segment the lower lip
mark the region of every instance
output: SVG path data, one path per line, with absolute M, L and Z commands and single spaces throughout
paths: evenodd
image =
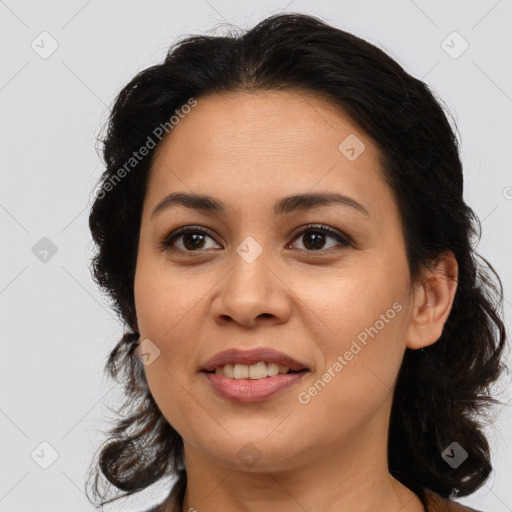
M 289 388 L 301 380 L 307 371 L 295 372 L 297 373 L 279 374 L 275 376 L 259 379 L 235 379 L 208 372 L 202 372 L 206 377 L 212 386 L 215 392 L 220 396 L 227 399 L 240 402 L 254 402 L 266 400 Z

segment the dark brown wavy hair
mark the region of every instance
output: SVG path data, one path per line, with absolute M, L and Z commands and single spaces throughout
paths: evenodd
M 190 98 L 235 91 L 288 90 L 315 92 L 339 107 L 372 139 L 379 149 L 382 174 L 392 190 L 400 211 L 411 278 L 416 279 L 443 252 L 452 251 L 458 261 L 458 286 L 451 311 L 439 341 L 421 350 L 406 350 L 398 376 L 391 413 L 388 444 L 389 471 L 397 479 L 417 493 L 425 487 L 447 498 L 468 495 L 483 485 L 492 470 L 489 445 L 483 432 L 484 410 L 500 402 L 491 396 L 491 387 L 504 368 L 503 355 L 507 334 L 502 320 L 503 292 L 501 280 L 489 262 L 474 251 L 482 233 L 478 218 L 463 199 L 463 177 L 458 141 L 441 105 L 427 85 L 409 74 L 382 50 L 364 40 L 309 15 L 294 13 L 270 16 L 250 30 L 225 36 L 189 36 L 172 45 L 162 63 L 141 71 L 120 91 L 110 112 L 102 144 L 105 166 L 90 213 L 89 223 L 96 250 L 91 267 L 94 279 L 112 300 L 112 306 L 122 320 L 126 332 L 111 352 L 105 370 L 125 388 L 126 400 L 118 420 L 95 459 L 91 502 L 100 499 L 102 505 L 145 489 L 165 477 L 178 476 L 171 497 L 181 504 L 187 483 L 182 438 L 164 418 L 151 395 L 142 365 L 134 353 L 139 338 L 134 300 L 134 279 L 142 206 L 156 145 L 131 168 L 126 166 L 134 152 L 146 144 Z M 454 440 L 468 452 L 468 458 L 455 470 L 440 455 Z M 125 493 L 107 500 L 108 489 Z

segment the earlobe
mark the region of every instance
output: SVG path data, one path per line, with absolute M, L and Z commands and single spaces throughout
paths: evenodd
M 440 255 L 424 273 L 422 280 L 416 284 L 413 293 L 411 317 L 406 339 L 406 346 L 413 350 L 428 346 L 436 342 L 441 336 L 452 307 L 457 287 L 458 265 L 455 256 L 449 251 Z

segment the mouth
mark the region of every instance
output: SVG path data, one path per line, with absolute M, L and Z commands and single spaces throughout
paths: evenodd
M 257 378 L 262 378 L 270 374 L 270 376 L 280 373 L 295 372 L 309 369 L 307 365 L 282 352 L 266 347 L 256 347 L 249 349 L 238 349 L 236 348 L 225 350 L 215 355 L 203 364 L 199 371 L 210 372 L 216 372 L 219 368 L 228 375 L 232 366 L 234 378 L 250 378 L 251 372 Z M 246 377 L 240 377 L 237 375 L 244 375 L 247 373 Z
M 261 361 L 257 363 L 249 365 L 245 364 L 228 364 L 216 367 L 214 370 L 208 371 L 205 373 L 214 374 L 232 379 L 241 380 L 241 379 L 258 380 L 273 377 L 278 375 L 295 374 L 310 371 L 306 368 L 293 370 L 286 366 L 267 362 Z
M 239 402 L 255 402 L 265 400 L 283 392 L 299 382 L 311 369 L 304 364 L 281 352 L 268 348 L 256 348 L 247 350 L 232 349 L 219 353 L 205 363 L 200 370 L 207 380 L 218 397 Z

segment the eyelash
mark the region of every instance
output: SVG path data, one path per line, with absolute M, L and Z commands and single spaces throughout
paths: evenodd
M 195 251 L 179 249 L 172 246 L 173 241 L 181 235 L 186 234 L 194 233 L 208 236 L 213 239 L 213 236 L 206 229 L 195 226 L 184 226 L 165 236 L 160 243 L 160 247 L 162 251 L 173 252 L 200 253 L 205 251 L 200 249 Z M 306 226 L 299 232 L 294 235 L 293 241 L 294 241 L 309 231 L 322 232 L 334 237 L 345 247 L 353 247 L 354 244 L 351 238 L 323 224 L 311 224 Z M 309 250 L 305 250 L 306 252 L 313 253 L 323 253 L 331 249 Z

